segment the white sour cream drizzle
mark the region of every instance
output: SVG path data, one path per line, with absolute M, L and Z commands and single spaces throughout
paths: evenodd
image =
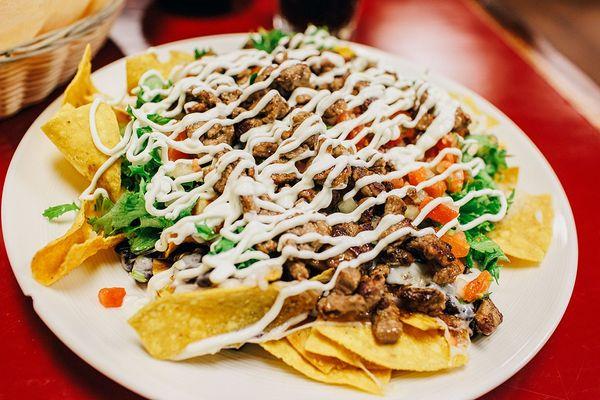
M 196 230 L 199 223 L 221 228 L 220 235 L 237 243 L 235 247 L 222 253 L 203 256 L 200 266 L 180 270 L 175 266 L 152 277 L 147 287 L 152 295 L 166 285 L 174 286 L 176 291 L 190 291 L 189 281 L 206 274 L 213 284 L 222 286 L 257 285 L 266 288 L 268 275 L 282 272 L 283 264 L 290 258 L 324 260 L 337 256 L 352 247 L 376 242 L 372 249 L 351 260 L 340 263 L 330 282 L 302 281 L 280 283 L 281 290 L 271 309 L 257 322 L 240 330 L 212 337 L 190 344 L 176 358 L 182 359 L 209 353 L 244 342 L 261 342 L 286 333 L 288 328 L 301 321 L 295 319 L 269 332 L 264 331 L 280 312 L 286 299 L 309 290 L 321 293 L 334 289 L 340 271 L 372 261 L 389 245 L 403 236 L 442 235 L 452 228 L 467 230 L 485 221 L 499 221 L 505 215 L 507 203 L 502 191 L 487 189 L 473 192 L 457 202 L 446 196 L 434 199 L 421 210 L 411 224 L 384 236 L 385 231 L 404 220 L 404 215 L 385 215 L 373 230 L 361 232 L 354 237 L 334 237 L 312 232 L 298 236 L 288 231 L 320 220 L 332 225 L 358 220 L 364 211 L 378 204 L 384 204 L 390 195 L 405 197 L 412 186 L 406 186 L 368 198 L 350 212 L 327 215 L 317 212 L 329 205 L 332 199 L 335 179 L 348 167 L 370 167 L 380 160 L 392 163 L 397 170 L 384 175 L 374 174 L 359 179 L 344 199 L 350 199 L 365 185 L 403 177 L 422 166 L 433 167 L 450 153 L 461 158 L 461 149 L 446 148 L 431 162 L 420 161 L 427 150 L 453 129 L 458 104 L 440 89 L 422 81 L 402 79 L 359 56 L 348 63 L 337 53 L 318 50 L 339 45 L 338 40 L 321 31 L 310 28 L 306 33 L 283 39 L 272 54 L 249 48 L 217 56 L 206 56 L 181 68 L 174 69 L 168 78 L 174 83 L 167 89 L 150 89 L 143 84 L 149 78 L 165 80 L 155 71 L 148 71 L 140 81 L 145 101 L 159 94 L 165 98 L 157 103 L 149 102 L 131 110 L 136 119 L 129 123 L 120 142 L 110 150 L 100 141 L 94 118 L 100 100 L 95 100 L 90 111 L 90 128 L 95 146 L 109 157 L 80 198 L 87 199 L 104 194 L 102 189 L 94 189 L 100 176 L 123 154 L 134 166 L 148 162 L 153 149 L 159 148 L 163 164 L 148 184 L 145 195 L 146 209 L 151 215 L 174 219 L 201 199 L 210 201 L 200 214 L 182 218 L 163 232 L 154 248 L 164 252 L 171 242 L 177 245 L 190 238 L 203 243 Z M 282 71 L 301 62 L 314 66 L 331 63 L 334 67 L 321 75 L 311 74 L 310 80 L 315 88 L 296 88 L 287 101 L 290 106 L 296 106 L 299 96 L 306 96 L 311 100 L 291 111 L 285 118 L 248 130 L 240 138 L 245 148 L 232 148 L 229 144 L 203 145 L 202 138 L 216 124 L 226 127 L 258 115 L 279 93 L 269 87 Z M 456 217 L 436 232 L 433 228 L 417 229 L 432 208 L 443 203 L 457 208 L 478 195 L 499 197 L 501 209 L 496 215 L 486 214 L 462 226 Z M 204 112 L 190 112 L 161 126 L 147 118 L 150 113 L 175 118 L 197 102 L 186 102 L 186 93 L 199 94 L 202 90 L 217 96 L 239 90 L 242 96 L 228 104 L 220 103 Z M 355 118 L 327 127 L 321 118 L 327 109 L 340 98 L 351 108 L 370 102 L 366 111 Z M 380 151 L 385 144 L 400 137 L 399 125 L 411 129 L 429 111 L 435 118 L 414 144 Z M 420 190 L 446 178 L 453 172 L 464 170 L 474 177 L 485 164 L 477 158 L 469 162 L 454 164 L 444 172 L 417 185 L 414 189 Z M 252 67 L 264 68 L 275 67 L 265 81 L 237 85 L 234 76 Z M 199 167 L 214 165 L 210 172 L 194 171 L 189 160 L 169 161 L 167 153 L 168 148 L 196 156 Z M 310 202 L 298 199 L 301 191 L 314 188 L 314 175 L 328 170 L 329 174 L 322 188 Z M 272 156 L 257 164 L 252 154 L 253 148 L 264 142 L 276 142 L 279 146 Z M 278 249 L 282 254 L 274 259 L 255 249 L 254 245 L 279 237 Z M 268 90 L 254 107 L 233 117 L 231 112 L 253 94 Z M 294 185 L 278 188 L 273 181 L 273 173 L 294 173 L 299 180 Z M 270 213 L 243 212 L 240 196 L 251 196 L 255 205 Z M 213 187 L 228 167 L 232 168 L 222 193 L 219 197 Z M 322 252 L 300 249 L 298 245 L 315 241 L 330 245 Z M 300 147 L 306 140 L 317 135 L 324 141 L 315 151 Z M 293 119 L 300 111 L 313 112 L 291 134 Z M 340 76 L 346 76 L 344 86 L 333 93 L 324 87 Z M 327 151 L 339 145 L 349 150 L 335 158 Z M 357 150 L 356 144 L 367 135 L 373 136 L 366 147 Z M 278 162 L 281 155 L 294 151 L 295 156 L 287 163 Z M 295 164 L 303 159 L 311 162 L 301 174 Z M 258 260 L 242 270 L 235 265 L 251 259 Z M 202 182 L 188 192 L 182 185 L 186 182 Z M 401 112 L 415 108 L 419 109 L 414 119 Z M 136 133 L 141 126 L 152 128 L 138 137 Z M 366 82 L 357 93 L 355 89 L 358 82 Z M 184 140 L 177 140 L 182 131 L 187 133 Z M 254 169 L 253 178 L 243 172 Z M 352 139 L 350 133 L 362 127 Z M 162 202 L 165 208 L 155 207 Z

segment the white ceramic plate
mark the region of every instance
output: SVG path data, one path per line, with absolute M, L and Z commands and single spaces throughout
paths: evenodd
M 78 355 L 107 376 L 141 395 L 152 398 L 205 399 L 235 399 L 246 398 L 288 400 L 325 398 L 364 399 L 365 393 L 310 381 L 256 348 L 240 352 L 230 351 L 185 362 L 155 361 L 142 349 L 133 330 L 126 323 L 127 309 L 106 310 L 98 304 L 97 293 L 101 287 L 124 286 L 129 293 L 142 293 L 120 267 L 116 256 L 110 252 L 95 257 L 51 287 L 43 287 L 32 279 L 29 266 L 32 255 L 51 240 L 63 234 L 71 223 L 69 216 L 56 223 L 49 223 L 40 215 L 47 206 L 73 201 L 87 184 L 68 164 L 40 130 L 40 126 L 58 110 L 60 103 L 58 99 L 44 111 L 27 132 L 14 155 L 7 174 L 2 202 L 2 225 L 6 247 L 14 273 L 24 293 L 33 298 L 35 310 L 55 334 Z M 504 322 L 495 334 L 474 343 L 471 350 L 471 360 L 466 367 L 439 374 L 407 374 L 395 377 L 387 388 L 386 397 L 398 399 L 474 398 L 496 387 L 525 365 L 539 350 L 551 335 L 561 318 L 571 295 L 577 268 L 577 237 L 571 210 L 564 192 L 555 174 L 540 152 L 519 128 L 489 103 L 469 90 L 444 78 L 431 76 L 433 81 L 452 92 L 470 96 L 481 110 L 500 121 L 496 132 L 512 154 L 511 162 L 522 167 L 519 188 L 530 193 L 551 193 L 554 199 L 555 217 L 552 245 L 542 265 L 536 268 L 504 269 L 501 275 L 501 286 L 494 294 L 494 300 L 504 314 Z M 211 47 L 223 53 L 240 47 L 246 36 L 235 34 L 189 40 L 158 47 L 159 52 L 174 49 L 191 50 L 195 47 Z M 125 91 L 125 62 L 120 60 L 96 72 L 93 78 L 96 85 L 102 92 L 117 96 Z M 378 59 L 406 75 L 420 74 L 422 70 L 407 62 L 372 48 L 356 45 L 361 53 Z

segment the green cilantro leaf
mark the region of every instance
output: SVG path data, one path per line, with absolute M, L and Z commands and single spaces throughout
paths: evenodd
M 46 209 L 42 214 L 42 215 L 50 220 L 53 220 L 68 212 L 72 211 L 76 211 L 81 208 L 74 203 L 70 203 L 53 206 Z
M 256 72 L 251 75 L 250 76 L 249 81 L 249 85 L 252 85 L 255 81 L 258 75 L 258 72 Z
M 207 54 L 208 54 L 208 50 L 206 49 L 198 50 L 200 49 L 196 48 L 194 50 L 194 58 L 197 60 L 201 58 Z
M 287 34 L 277 29 L 275 29 L 268 31 L 259 31 L 259 35 L 258 39 L 252 38 L 249 40 L 254 48 L 265 51 L 271 53 L 277 46 L 281 39 L 288 36 Z

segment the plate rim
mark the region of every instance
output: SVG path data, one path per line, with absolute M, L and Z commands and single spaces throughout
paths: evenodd
M 499 386 L 523 368 L 539 352 L 556 330 L 568 307 L 574 288 L 578 267 L 579 246 L 576 225 L 570 201 L 558 176 L 544 155 L 530 138 L 516 123 L 493 104 L 475 91 L 419 63 L 374 47 L 354 42 L 348 42 L 351 46 L 374 55 L 379 59 L 387 58 L 414 70 L 427 72 L 427 78 L 442 83 L 447 91 L 449 87 L 454 87 L 474 98 L 478 104 L 482 104 L 494 113 L 498 115 L 534 149 L 557 184 L 560 196 L 564 198 L 567 235 L 573 242 L 571 255 L 573 267 L 569 268 L 568 282 L 559 302 L 560 312 L 554 314 L 550 327 L 525 356 L 509 368 L 504 368 L 484 385 L 466 387 L 461 398 L 473 398 L 484 395 Z M 14 276 L 24 294 L 32 299 L 32 305 L 36 314 L 60 341 L 86 363 L 116 383 L 139 395 L 149 398 L 157 397 L 157 393 L 118 375 L 83 348 L 69 340 L 59 319 L 51 319 L 42 301 L 36 301 L 33 291 L 17 271 L 14 250 L 10 250 L 5 241 L 10 235 L 4 216 L 8 213 L 4 201 L 9 183 L 13 181 L 16 168 L 16 158 L 25 154 L 24 144 L 26 137 L 33 135 L 32 126 L 47 119 L 63 98 L 65 94 L 61 94 L 43 110 L 25 132 L 14 152 L 6 172 L 2 193 L 2 202 L 0 208 L 5 249 Z M 148 48 L 155 50 L 169 50 L 195 42 L 228 39 L 232 40 L 245 38 L 248 33 L 230 33 L 195 37 L 162 44 Z M 118 59 L 94 71 L 92 77 L 103 70 L 114 68 L 116 64 L 123 63 L 126 58 L 143 52 L 138 52 Z

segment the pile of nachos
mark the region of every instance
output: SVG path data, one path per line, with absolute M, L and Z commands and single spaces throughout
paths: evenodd
M 492 133 L 498 122 L 482 113 L 471 99 L 452 95 L 426 80 L 406 76 L 362 55 L 324 30 L 311 26 L 303 33 L 288 34 L 277 30 L 252 32 L 241 49 L 221 54 L 207 47 L 191 53 L 172 51 L 166 60 L 149 51 L 126 59 L 127 94 L 120 100 L 111 99 L 92 84 L 89 47 L 65 93 L 62 107 L 41 129 L 76 170 L 89 180 L 89 186 L 71 203 L 49 207 L 43 214 L 51 220 L 71 211 L 77 214 L 69 231 L 37 252 L 31 263 L 33 276 L 42 285 L 51 285 L 99 251 L 112 249 L 119 257 L 124 271 L 145 290 L 147 302 L 129 321 L 147 352 L 157 359 L 180 360 L 256 344 L 311 379 L 381 394 L 393 371 L 441 371 L 465 365 L 472 338 L 490 335 L 501 328 L 503 317 L 490 294 L 500 292 L 501 267 L 516 264 L 536 265 L 543 260 L 552 238 L 553 207 L 550 196 L 516 192 L 519 169 L 506 164 L 509 152 Z M 124 288 L 100 289 L 99 300 L 105 307 L 119 307 L 127 294 Z

